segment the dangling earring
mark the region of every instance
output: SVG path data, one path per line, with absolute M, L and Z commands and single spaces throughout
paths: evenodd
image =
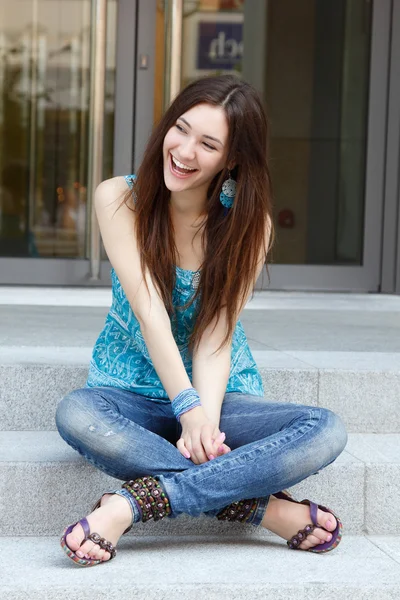
M 229 179 L 225 180 L 222 186 L 222 190 L 220 194 L 220 201 L 226 209 L 231 208 L 233 204 L 236 193 L 236 181 L 231 177 L 230 170 L 229 172 Z M 228 213 L 225 209 L 224 214 Z

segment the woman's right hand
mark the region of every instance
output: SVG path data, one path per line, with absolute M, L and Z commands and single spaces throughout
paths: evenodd
M 223 443 L 225 439 L 225 434 L 218 429 L 220 428 L 207 417 L 202 407 L 198 406 L 181 415 L 180 420 L 182 427 L 182 434 L 176 445 L 178 449 L 185 458 L 189 458 L 196 464 L 202 464 L 213 458 L 231 451 L 230 447 Z

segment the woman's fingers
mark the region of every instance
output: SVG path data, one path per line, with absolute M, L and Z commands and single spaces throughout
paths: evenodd
M 194 464 L 202 464 L 226 453 L 232 450 L 223 442 L 225 438 L 225 433 L 221 432 L 218 427 L 212 428 L 207 426 L 200 429 L 191 431 L 190 434 L 187 433 L 176 442 L 176 447 L 185 458 L 191 459 Z
M 181 438 L 177 441 L 176 446 L 181 453 L 185 458 L 189 458 L 191 457 L 190 453 L 187 448 L 186 448 L 184 439 L 182 438 Z
M 221 432 L 218 426 L 215 426 L 212 435 L 213 450 L 213 454 L 216 454 L 220 445 L 222 444 L 226 437 L 224 432 Z
M 231 448 L 225 444 L 223 444 L 220 446 L 220 450 L 219 455 L 221 455 L 229 453 L 231 450 Z
M 218 447 L 217 454 L 213 457 L 216 458 L 217 456 L 221 456 L 228 453 L 232 450 L 227 444 L 223 443 Z M 211 441 L 214 442 L 214 440 Z M 210 460 L 212 460 L 211 458 Z
M 220 446 L 222 445 L 225 440 L 226 436 L 224 432 L 219 432 L 214 441 L 213 444 L 212 452 L 211 452 L 214 456 L 218 456 Z
M 209 461 L 211 456 L 216 457 L 218 448 L 221 443 L 218 443 L 220 439 L 223 439 L 217 426 L 212 428 L 208 427 L 204 427 L 202 431 L 202 443 Z
M 191 437 L 190 441 L 191 445 L 191 455 L 192 461 L 196 464 L 202 464 L 208 461 L 203 443 L 202 432 L 200 428 L 191 432 Z

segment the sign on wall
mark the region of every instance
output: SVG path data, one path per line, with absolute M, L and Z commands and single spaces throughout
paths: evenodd
M 198 29 L 197 63 L 196 68 L 199 70 L 230 70 L 235 68 L 241 62 L 243 55 L 243 23 L 219 22 L 198 22 Z
M 218 72 L 228 72 L 234 70 L 240 73 L 243 54 L 243 13 L 237 12 L 233 13 L 225 12 L 197 12 L 184 19 L 183 42 L 183 67 L 184 85 L 195 78 Z

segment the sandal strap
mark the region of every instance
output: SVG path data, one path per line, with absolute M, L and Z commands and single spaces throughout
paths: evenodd
M 109 552 L 111 556 L 110 555 L 110 560 L 114 558 L 116 555 L 117 551 L 114 547 L 113 544 L 104 538 L 101 537 L 98 533 L 94 532 L 89 535 L 87 539 L 94 542 L 96 544 L 100 546 L 100 548 L 105 550 Z
M 305 499 L 300 502 L 296 500 L 285 490 L 280 492 L 273 494 L 276 498 L 280 499 L 284 499 L 297 504 L 304 504 L 309 506 L 311 519 L 314 526 L 319 527 L 317 519 L 317 513 L 319 505 L 313 502 L 308 499 Z
M 117 552 L 112 543 L 103 538 L 96 532 L 92 533 L 90 531 L 90 526 L 85 516 L 78 522 L 82 526 L 84 533 L 85 537 L 81 544 L 82 545 L 85 541 L 89 540 L 100 546 L 100 548 L 104 549 L 110 553 L 110 560 L 115 557 Z
M 82 518 L 77 524 L 79 523 L 82 527 L 83 531 L 84 531 L 85 539 L 84 541 L 89 537 L 90 533 L 90 527 L 86 517 L 84 518 Z
M 315 503 L 307 499 L 305 499 L 300 503 L 307 505 L 309 505 L 311 519 L 314 526 L 319 527 L 318 521 L 317 518 L 318 505 Z
M 304 540 L 314 531 L 315 527 L 313 524 L 309 524 L 303 529 L 299 530 L 297 534 L 293 536 L 290 540 L 287 541 L 287 545 L 292 549 L 297 549 Z

